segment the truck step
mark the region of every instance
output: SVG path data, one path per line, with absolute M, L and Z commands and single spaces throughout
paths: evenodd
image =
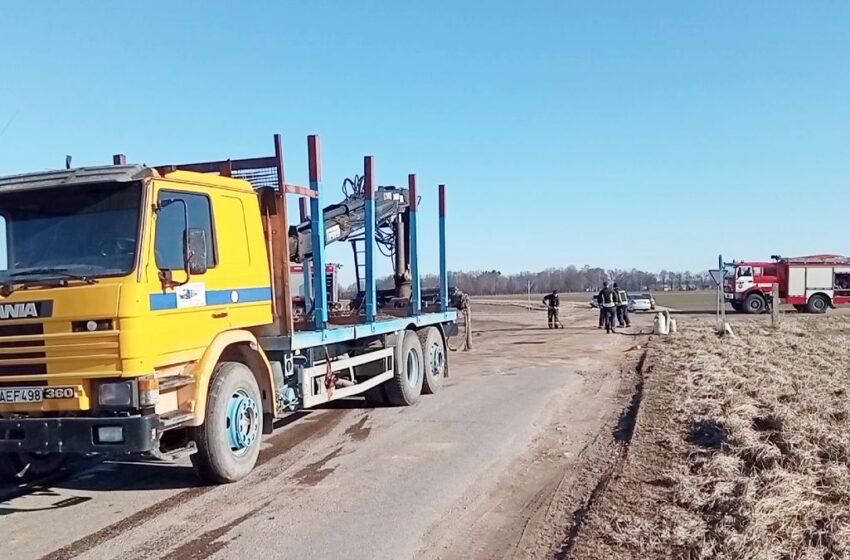
M 190 412 L 176 411 L 177 412 L 168 413 L 160 417 L 160 422 L 159 424 L 160 430 L 166 430 L 174 427 L 194 419 L 194 414 Z
M 190 376 L 178 375 L 176 376 L 170 376 L 161 379 L 159 385 L 161 391 L 168 391 L 194 383 L 194 377 Z
M 165 462 L 173 462 L 193 454 L 197 452 L 197 447 L 194 441 L 190 441 L 183 447 L 163 452 L 158 449 L 152 451 L 139 459 L 142 462 L 150 462 L 154 463 Z

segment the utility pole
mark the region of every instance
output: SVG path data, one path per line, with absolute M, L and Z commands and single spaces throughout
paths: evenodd
M 779 308 L 780 302 L 779 287 L 779 283 L 773 283 L 771 293 L 771 325 L 773 329 L 778 329 L 780 325 L 780 317 Z
M 531 289 L 533 284 L 531 280 L 527 280 L 527 289 L 528 299 L 527 306 L 529 311 L 531 311 Z

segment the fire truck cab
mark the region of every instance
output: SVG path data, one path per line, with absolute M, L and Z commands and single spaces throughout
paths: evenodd
M 772 289 L 772 285 L 777 282 L 777 266 L 776 262 L 736 261 L 730 265 L 725 276 L 726 282 L 724 289 L 724 295 L 735 311 L 751 313 L 763 313 L 768 307 L 768 295 Z

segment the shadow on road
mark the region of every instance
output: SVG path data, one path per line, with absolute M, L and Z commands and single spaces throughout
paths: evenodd
M 81 462 L 52 476 L 38 482 L 20 485 L 0 484 L 0 517 L 20 513 L 28 513 L 66 508 L 86 502 L 93 498 L 76 493 L 123 491 L 179 490 L 204 486 L 196 476 L 191 466 L 182 465 L 116 461 L 99 461 L 94 460 Z M 19 502 L 15 501 L 20 498 L 25 498 Z
M 209 487 L 201 482 L 190 465 L 185 462 L 175 463 L 135 460 L 105 460 L 101 458 L 80 458 L 71 460 L 59 472 L 30 483 L 18 484 L 0 482 L 0 517 L 20 513 L 66 508 L 89 501 L 88 493 L 121 491 L 125 492 L 167 490 L 203 490 Z M 336 409 L 355 408 L 369 409 L 363 399 L 345 399 L 320 408 Z M 312 411 L 298 411 L 276 421 L 274 427 L 279 430 L 312 414 Z M 275 433 L 277 437 L 268 440 L 274 447 L 276 439 L 285 438 L 289 430 Z M 259 466 L 264 462 L 264 455 L 261 451 Z

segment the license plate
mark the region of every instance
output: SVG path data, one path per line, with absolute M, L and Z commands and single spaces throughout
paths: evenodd
M 39 403 L 43 401 L 44 397 L 44 387 L 24 387 L 20 388 L 0 388 L 0 404 L 23 403 Z

